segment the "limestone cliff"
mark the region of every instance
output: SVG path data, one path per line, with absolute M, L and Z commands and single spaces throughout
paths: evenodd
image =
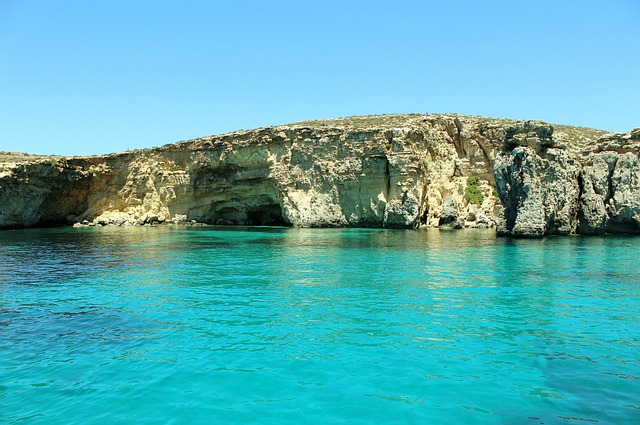
M 553 127 L 542 123 L 526 122 L 507 127 L 503 145 L 503 150 L 496 159 L 494 169 L 498 189 L 504 206 L 497 230 L 501 234 L 507 234 L 517 236 L 541 236 L 547 234 L 566 234 L 575 233 L 577 226 L 578 198 L 580 190 L 578 182 L 579 166 L 566 149 L 557 148 L 553 135 Z
M 501 233 L 524 236 L 574 232 L 586 229 L 591 216 L 582 212 L 580 205 L 599 205 L 593 196 L 602 196 L 608 224 L 597 228 L 610 231 L 633 228 L 627 222 L 638 202 L 637 179 L 630 193 L 618 188 L 627 185 L 621 169 L 617 188 L 603 194 L 600 186 L 582 202 L 582 188 L 587 177 L 580 163 L 596 164 L 590 181 L 595 181 L 604 159 L 588 160 L 618 142 L 600 142 L 603 148 L 588 150 L 604 132 L 580 128 L 455 115 L 413 115 L 359 117 L 298 123 L 201 138 L 155 148 L 95 157 L 6 158 L 0 162 L 0 228 L 67 223 L 104 224 L 135 224 L 192 221 L 215 224 L 272 224 L 321 227 L 331 226 L 413 228 L 420 226 L 491 227 L 498 224 Z M 630 155 L 637 159 L 638 148 L 630 147 Z M 544 189 L 556 184 L 554 191 Z
M 496 157 L 494 169 L 498 191 L 504 207 L 498 219 L 498 234 L 517 236 L 540 236 L 552 234 L 567 234 L 640 233 L 640 165 L 638 160 L 640 152 L 640 130 L 619 134 L 608 134 L 596 140 L 591 140 L 581 143 L 582 151 L 578 151 L 575 144 L 569 147 L 560 143 L 554 135 L 554 127 L 541 123 L 527 122 L 507 127 L 502 152 Z
M 597 234 L 622 232 L 627 233 L 640 233 L 640 128 L 628 133 L 607 135 L 596 143 L 586 146 L 581 156 L 583 165 L 581 177 L 582 190 L 580 198 L 579 231 L 583 233 Z

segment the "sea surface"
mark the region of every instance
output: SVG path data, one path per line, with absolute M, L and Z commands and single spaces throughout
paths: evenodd
M 640 237 L 555 237 L 533 240 L 496 239 L 493 230 L 400 230 L 182 227 L 17 229 L 0 232 L 0 423 L 5 424 L 343 424 L 640 424 Z

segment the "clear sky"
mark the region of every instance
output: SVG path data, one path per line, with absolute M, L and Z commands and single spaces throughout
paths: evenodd
M 0 150 L 63 155 L 104 153 L 156 146 L 201 136 L 310 119 L 385 113 L 456 113 L 520 119 L 540 119 L 552 123 L 578 125 L 613 131 L 627 131 L 640 126 L 640 0 L 569 0 L 369 1 L 129 0 L 0 0 Z

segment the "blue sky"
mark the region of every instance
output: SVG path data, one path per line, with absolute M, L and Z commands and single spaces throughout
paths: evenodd
M 196 137 L 302 120 L 385 113 L 456 113 L 520 119 L 540 119 L 552 123 L 578 125 L 614 131 L 627 131 L 640 126 L 640 0 L 436 1 L 284 1 L 42 0 L 0 0 L 0 150 L 63 155 L 106 153 L 155 146 Z

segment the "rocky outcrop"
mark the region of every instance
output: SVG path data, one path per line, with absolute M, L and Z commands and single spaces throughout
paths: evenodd
M 541 123 L 449 115 L 388 115 L 305 122 L 201 138 L 155 148 L 95 157 L 52 157 L 22 158 L 0 153 L 0 228 L 68 223 L 77 225 L 191 223 L 262 225 L 285 225 L 305 227 L 364 227 L 413 228 L 421 226 L 496 227 L 501 235 L 532 236 L 554 234 L 638 231 L 638 133 L 605 136 L 601 131 Z
M 442 227 L 463 228 L 463 221 L 459 214 L 457 203 L 453 197 L 449 195 L 446 195 L 443 201 L 443 206 L 441 215 L 439 221 L 438 225 Z
M 583 165 L 581 177 L 582 189 L 580 200 L 579 233 L 595 234 L 610 233 L 640 233 L 640 128 L 628 133 L 613 134 L 599 140 L 595 143 L 587 146 L 582 154 L 582 161 Z
M 580 190 L 578 182 L 579 164 L 563 149 L 556 148 L 553 136 L 553 126 L 529 121 L 505 128 L 506 134 L 503 142 L 504 150 L 496 158 L 494 170 L 497 188 L 504 207 L 497 230 L 499 234 L 517 236 L 540 236 L 550 234 L 566 234 L 575 233 L 577 226 L 578 201 Z
M 554 128 L 543 123 L 530 121 L 507 127 L 503 144 L 503 151 L 496 157 L 494 170 L 497 188 L 504 208 L 498 219 L 497 232 L 503 235 L 532 237 L 553 234 L 569 234 L 638 233 L 640 229 L 640 171 L 638 157 L 640 150 L 638 130 L 629 133 L 611 134 L 594 141 L 587 141 L 581 154 L 558 142 L 554 135 Z

